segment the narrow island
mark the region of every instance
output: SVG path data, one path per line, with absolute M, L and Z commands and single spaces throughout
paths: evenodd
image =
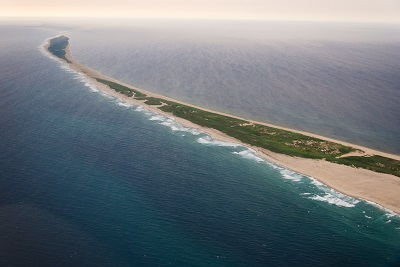
M 213 138 L 226 141 L 239 143 L 252 148 L 261 156 L 269 161 L 276 163 L 294 171 L 310 176 L 339 191 L 348 195 L 373 202 L 400 214 L 400 156 L 386 153 L 309 133 L 244 119 L 239 117 L 209 110 L 130 86 L 106 76 L 76 61 L 70 53 L 70 45 L 68 36 L 61 35 L 48 40 L 45 49 L 52 55 L 66 63 L 73 69 L 85 75 L 99 88 L 127 102 L 146 106 L 152 111 L 174 117 L 179 122 L 190 127 L 198 128 L 202 131 L 210 134 Z

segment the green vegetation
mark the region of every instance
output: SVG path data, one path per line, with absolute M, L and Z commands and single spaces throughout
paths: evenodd
M 151 97 L 148 97 L 144 99 L 147 101 L 143 102 L 148 105 L 160 105 L 164 104 L 161 102 L 164 101 L 163 99 Z
M 293 132 L 263 125 L 251 123 L 248 121 L 218 114 L 206 111 L 186 105 L 180 104 L 176 102 L 165 100 L 161 98 L 149 97 L 138 91 L 111 81 L 96 78 L 97 81 L 107 85 L 116 91 L 130 97 L 134 96 L 136 100 L 141 100 L 148 105 L 159 105 L 159 109 L 165 112 L 174 114 L 172 115 L 182 118 L 201 126 L 215 129 L 220 131 L 245 143 L 279 153 L 299 157 L 317 159 L 322 159 L 339 164 L 368 169 L 373 171 L 395 175 L 400 177 L 400 161 L 380 156 L 359 156 L 339 157 L 353 151 L 357 151 L 354 148 Z
M 367 169 L 377 172 L 385 173 L 395 175 L 400 177 L 400 161 L 377 155 L 372 156 L 353 156 L 345 157 L 333 160 L 331 161 L 333 162 L 350 166 Z
M 108 80 L 94 78 L 99 82 L 104 84 L 116 91 L 129 97 L 133 97 L 137 100 L 143 100 L 146 105 L 157 105 L 159 109 L 202 126 L 218 130 L 245 143 L 279 153 L 299 157 L 317 159 L 324 159 L 331 162 L 361 168 L 368 169 L 373 171 L 395 175 L 400 177 L 400 161 L 380 156 L 359 156 L 339 157 L 355 150 L 354 148 L 308 136 L 284 130 L 263 125 L 250 123 L 249 121 L 234 118 L 206 111 L 200 109 L 159 98 L 149 97 L 145 94 L 139 91 Z M 64 36 L 60 36 L 50 40 L 50 44 L 48 50 L 54 55 L 71 63 L 65 56 L 66 52 L 65 50 L 69 42 L 69 38 Z
M 94 78 L 99 82 L 105 84 L 116 91 L 129 97 L 133 97 L 132 96 L 143 98 L 146 97 L 146 94 L 144 94 L 138 91 L 119 84 L 114 82 L 98 78 Z
M 311 137 L 300 134 L 258 124 L 252 124 L 247 121 L 234 118 L 209 112 L 188 106 L 171 102 L 167 102 L 165 106 L 159 108 L 162 110 L 171 113 L 178 117 L 184 118 L 201 126 L 216 129 L 245 143 L 267 149 L 279 153 L 308 158 L 334 158 L 350 152 L 353 148 Z
M 60 36 L 50 40 L 50 43 L 48 49 L 52 54 L 68 62 L 68 63 L 72 63 L 66 58 L 66 52 L 65 50 L 69 42 L 69 38 L 64 36 Z

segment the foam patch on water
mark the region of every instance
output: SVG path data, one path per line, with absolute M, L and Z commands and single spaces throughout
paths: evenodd
M 343 207 L 351 208 L 361 202 L 357 199 L 343 194 L 335 190 L 312 178 L 310 178 L 311 180 L 311 184 L 315 185 L 318 189 L 322 191 L 322 193 L 320 194 L 314 194 L 313 196 L 307 197 L 310 199 L 323 202 L 329 203 L 329 204 L 338 206 Z
M 327 186 L 313 178 L 284 168 L 275 164 L 270 162 L 265 162 L 270 166 L 279 171 L 283 179 L 292 181 L 297 183 L 306 181 L 307 180 L 318 189 L 321 193 L 308 193 L 310 192 L 301 193 L 301 195 L 309 199 L 327 203 L 333 205 L 337 205 L 335 206 L 350 208 L 355 207 L 360 201 L 355 198 L 345 195 Z
M 304 176 L 298 173 L 291 171 L 287 169 L 284 169 L 279 172 L 281 173 L 283 178 L 287 180 L 291 180 L 295 182 L 300 182 L 303 178 Z
M 290 180 L 296 182 L 301 182 L 302 180 L 305 176 L 303 175 L 290 170 L 277 165 L 271 162 L 266 161 L 267 164 L 280 172 L 282 178 L 286 180 Z
M 84 86 L 88 88 L 90 91 L 95 92 L 100 92 L 100 90 L 91 82 L 89 78 L 75 70 L 74 70 L 71 68 L 66 64 L 62 62 L 58 61 L 59 62 L 61 63 L 59 67 L 65 72 L 74 74 L 73 75 L 73 79 L 78 81 L 84 84 Z M 109 95 L 102 92 L 102 96 L 103 95 L 111 99 L 113 99 L 113 97 L 109 97 Z
M 175 121 L 171 119 L 167 119 L 167 120 L 160 122 L 160 124 L 168 127 L 173 131 L 187 131 L 190 129 L 177 124 L 176 123 Z
M 135 111 L 143 113 L 146 115 L 151 116 L 155 115 L 155 113 L 151 112 L 148 110 L 143 106 L 137 106 L 135 110 Z
M 160 124 L 168 127 L 173 131 L 188 132 L 192 134 L 193 135 L 199 135 L 201 132 L 195 129 L 187 127 L 185 127 L 179 123 L 174 120 L 170 118 L 166 118 L 165 120 L 160 122 Z
M 380 205 L 376 203 L 371 201 L 365 200 L 367 203 L 385 212 L 385 213 L 384 217 L 388 220 L 387 223 L 393 221 L 389 218 L 395 218 L 400 219 L 400 214 L 395 213 L 395 212 Z
M 346 195 L 339 196 L 328 193 L 327 193 L 323 195 L 316 195 L 308 198 L 310 199 L 328 203 L 337 206 L 350 208 L 355 207 L 356 204 L 360 202 L 359 201 L 354 199 L 354 200 L 350 197 L 344 196 Z
M 235 154 L 239 155 L 244 158 L 256 161 L 257 162 L 265 162 L 265 160 L 260 157 L 257 156 L 255 151 L 252 149 L 248 149 L 240 152 L 233 152 L 233 154 Z
M 69 68 L 70 72 L 71 72 L 75 74 L 74 77 L 74 79 L 79 81 L 79 82 L 83 83 L 85 87 L 87 87 L 90 91 L 95 92 L 100 92 L 100 90 L 91 82 L 89 78 L 78 72 L 74 70 L 70 69 Z
M 99 90 L 95 85 L 90 82 L 85 82 L 85 83 L 84 85 L 89 88 L 92 92 L 99 92 Z
M 171 129 L 172 131 L 185 132 L 191 133 L 193 135 L 197 135 L 201 134 L 201 132 L 193 128 L 187 127 L 184 126 L 172 118 L 167 117 L 159 114 L 157 114 L 150 112 L 145 108 L 141 106 L 140 106 L 135 109 L 139 112 L 143 112 L 147 115 L 151 115 L 150 116 L 149 120 L 158 122 L 159 124 L 167 127 Z
M 209 136 L 205 136 L 197 139 L 197 142 L 204 145 L 214 146 L 229 147 L 238 147 L 241 145 L 234 143 L 227 142 L 216 140 L 214 139 Z
M 69 67 L 69 66 L 60 61 L 58 61 L 62 64 L 60 64 L 60 68 L 64 71 L 69 73 L 73 73 L 77 75 L 73 78 L 77 79 L 79 76 L 83 76 L 83 75 Z
M 159 115 L 155 115 L 153 116 L 148 120 L 153 121 L 158 121 L 162 122 L 166 120 L 167 119 L 163 116 Z
M 119 106 L 128 108 L 132 106 L 133 105 L 125 102 L 118 102 L 117 105 Z

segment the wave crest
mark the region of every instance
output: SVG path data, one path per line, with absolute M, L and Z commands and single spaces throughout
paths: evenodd
M 216 140 L 209 136 L 205 136 L 197 139 L 197 142 L 204 145 L 214 146 L 229 147 L 237 147 L 241 145 L 235 143 L 227 142 Z
M 248 149 L 240 152 L 233 152 L 233 154 L 235 154 L 239 155 L 244 158 L 250 159 L 260 163 L 261 162 L 265 162 L 265 160 L 260 157 L 256 156 L 256 152 L 252 149 Z

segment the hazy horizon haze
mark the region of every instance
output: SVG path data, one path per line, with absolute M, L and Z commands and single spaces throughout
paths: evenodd
M 83 2 L 74 0 L 62 3 L 46 0 L 33 1 L 21 0 L 6 1 L 1 0 L 0 18 L 11 17 L 21 18 L 26 17 L 50 17 L 123 18 L 155 18 L 222 19 L 238 19 L 273 20 L 326 21 L 361 22 L 373 22 L 396 23 L 400 22 L 400 1 L 392 0 L 370 0 L 366 1 L 358 0 L 348 1 L 340 0 L 336 1 L 318 0 L 302 0 L 298 1 L 288 0 L 279 1 L 275 0 L 264 1 L 258 0 L 252 0 L 248 1 L 240 0 L 229 1 L 223 0 L 214 1 L 208 0 L 201 1 L 193 0 L 186 1 L 178 0 L 169 1 L 153 0 L 148 1 L 106 0 L 99 1 L 89 0 Z

